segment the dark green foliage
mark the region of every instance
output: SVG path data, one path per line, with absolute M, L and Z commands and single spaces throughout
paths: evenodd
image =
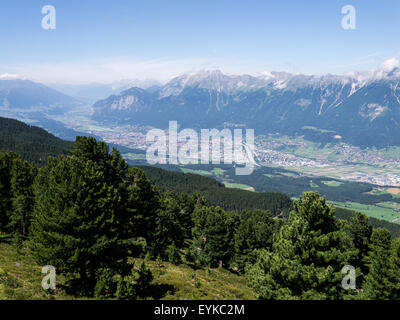
M 39 264 L 52 264 L 60 273 L 79 273 L 85 285 L 89 285 L 94 280 L 96 271 L 102 267 L 114 267 L 117 261 L 126 257 L 120 238 L 119 209 L 121 205 L 121 200 L 115 187 L 105 182 L 105 173 L 102 167 L 91 160 L 85 161 L 74 156 L 53 161 L 43 171 L 39 172 L 39 177 L 35 185 L 36 202 L 31 230 L 31 251 Z
M 145 261 L 143 261 L 140 266 L 139 270 L 137 271 L 136 278 L 136 285 L 138 294 L 142 296 L 146 296 L 150 289 L 150 285 L 154 278 L 152 273 L 151 271 L 146 265 Z
M 85 289 L 99 299 L 136 299 L 151 296 L 153 275 L 144 261 L 136 270 L 128 261 L 149 252 L 148 258 L 159 258 L 175 264 L 182 264 L 182 255 L 199 266 L 203 266 L 245 269 L 250 284 L 261 299 L 338 299 L 351 298 L 374 299 L 400 299 L 400 239 L 391 240 L 389 231 L 381 229 L 373 230 L 371 226 L 378 220 L 370 219 L 360 213 L 354 213 L 341 209 L 337 211 L 315 192 L 306 193 L 296 202 L 288 220 L 285 213 L 292 205 L 290 199 L 279 194 L 262 194 L 226 188 L 214 180 L 191 174 L 173 173 L 154 168 L 149 168 L 151 179 L 139 168 L 129 168 L 117 150 L 109 151 L 107 145 L 92 138 L 78 137 L 68 156 L 50 157 L 41 169 L 29 164 L 13 153 L 0 153 L 0 231 L 19 248 L 29 229 L 29 246 L 36 261 L 42 265 L 52 264 L 62 274 L 73 276 L 78 274 Z M 358 271 L 357 286 L 361 291 L 347 291 L 341 288 L 342 268 L 346 264 L 354 265 Z M 207 203 L 220 204 L 235 211 L 227 211 L 220 207 L 211 207 Z M 198 288 L 201 282 L 194 276 L 193 283 Z M 393 234 L 398 229 L 387 223 Z M 336 219 L 345 216 L 349 222 Z M 151 181 L 156 182 L 161 188 L 152 185 Z
M 127 225 L 127 232 L 134 232 L 137 236 L 142 237 L 151 242 L 154 236 L 154 231 L 156 227 L 156 219 L 160 206 L 160 195 L 157 189 L 152 185 L 145 175 L 143 171 L 138 168 L 129 168 L 126 177 L 126 190 L 125 190 L 127 197 L 126 204 L 129 215 L 132 218 Z
M 310 192 L 304 194 L 295 204 L 295 211 L 291 212 L 288 223 L 282 226 L 274 242 L 272 251 L 258 250 L 256 263 L 247 267 L 247 277 L 250 284 L 261 299 L 342 299 L 346 293 L 341 286 L 342 275 L 341 270 L 355 253 L 350 247 L 350 239 L 343 230 L 343 223 L 335 218 L 333 206 L 326 204 L 325 199 L 320 197 L 317 193 Z
M 238 213 L 234 212 L 227 212 L 218 207 L 210 207 L 197 205 L 194 211 L 193 216 L 194 225 L 193 232 L 193 238 L 192 251 L 199 265 L 215 267 L 220 265 L 221 262 L 224 267 L 229 265 L 234 254 L 234 233 L 239 221 Z
M 10 215 L 9 227 L 14 232 L 18 232 L 24 236 L 28 236 L 28 229 L 30 224 L 31 214 L 33 210 L 35 198 L 34 200 L 33 183 L 35 176 L 36 178 L 37 171 L 36 167 L 16 157 L 11 168 L 11 182 L 12 204 L 12 211 Z
M 125 277 L 120 277 L 117 284 L 117 288 L 115 294 L 115 298 L 119 300 L 132 300 L 137 299 L 137 288 L 136 288 L 133 276 L 123 276 Z
M 33 209 L 34 202 L 33 185 L 33 181 L 37 173 L 36 167 L 25 162 L 15 153 L 6 153 L 0 152 L 0 231 L 8 233 L 17 232 L 23 236 L 27 236 L 28 230 L 30 223 L 31 213 Z
M 369 222 L 373 228 L 383 228 L 388 229 L 394 239 L 400 237 L 400 224 L 393 223 L 383 220 L 377 219 L 372 217 L 368 217 Z M 351 218 L 355 216 L 356 212 L 355 211 L 339 208 L 335 208 L 336 213 L 335 214 L 338 219 L 347 220 L 345 221 L 350 221 Z
M 365 204 L 373 204 L 385 201 L 400 201 L 392 198 L 390 194 L 377 195 L 367 194 L 372 190 L 374 186 L 368 183 L 356 182 L 337 180 L 325 177 L 315 177 L 301 176 L 295 172 L 277 168 L 262 167 L 256 170 L 250 175 L 234 176 L 234 169 L 231 169 L 226 172 L 230 177 L 235 177 L 235 182 L 250 185 L 254 187 L 257 192 L 278 192 L 283 193 L 291 197 L 297 197 L 303 193 L 311 190 L 317 191 L 328 200 L 343 202 L 349 201 L 358 202 Z M 325 184 L 324 181 L 340 182 L 341 186 L 333 187 Z M 311 183 L 318 186 L 318 188 L 311 188 Z
M 48 156 L 56 156 L 62 154 L 66 154 L 66 150 L 71 146 L 71 142 L 64 141 L 52 135 L 43 129 L 38 127 L 28 125 L 19 121 L 0 117 L 0 150 L 7 151 L 12 151 L 17 153 L 21 156 L 23 160 L 34 163 L 40 166 L 44 164 Z
M 98 299 L 110 299 L 115 298 L 121 300 L 133 300 L 148 295 L 151 287 L 151 283 L 154 279 L 150 269 L 145 264 L 144 260 L 137 271 L 133 267 L 128 275 L 119 275 L 110 269 L 106 268 L 100 269 L 95 288 L 95 297 Z
M 257 249 L 264 249 L 271 250 L 273 242 L 273 235 L 275 231 L 276 224 L 270 213 L 268 211 L 258 210 L 246 211 L 240 213 L 240 221 L 235 233 L 234 238 L 235 262 L 240 270 L 243 271 L 244 267 L 250 256 L 251 252 Z
M 180 193 L 185 193 L 192 194 L 197 193 L 203 196 L 211 206 L 218 206 L 226 210 L 234 210 L 239 212 L 245 210 L 261 209 L 270 211 L 274 216 L 279 215 L 287 215 L 292 207 L 292 202 L 289 197 L 280 193 L 259 193 L 243 190 L 227 188 L 221 183 L 213 179 L 194 174 L 169 171 L 154 167 L 141 166 L 152 183 L 159 186 L 162 190 L 174 190 Z
M 36 201 L 31 231 L 30 246 L 35 259 L 42 264 L 52 264 L 60 273 L 78 273 L 84 286 L 89 290 L 94 289 L 97 270 L 102 268 L 125 275 L 128 268 L 126 263 L 128 255 L 137 256 L 140 252 L 141 245 L 139 237 L 143 237 L 151 243 L 155 225 L 155 216 L 158 210 L 157 194 L 141 170 L 136 168 L 129 169 L 116 148 L 109 154 L 107 145 L 92 138 L 78 137 L 68 157 L 50 158 L 46 166 L 41 169 L 35 181 L 35 191 Z M 100 294 L 104 286 L 100 282 L 97 289 Z
M 395 299 L 399 300 L 400 298 L 400 238 L 398 238 L 392 241 L 392 242 L 390 262 L 391 263 L 392 275 L 391 274 L 392 286 L 391 288 L 392 292 L 392 297 Z
M 107 268 L 101 268 L 97 273 L 97 280 L 96 285 L 94 291 L 94 297 L 98 299 L 106 299 L 111 298 L 114 296 L 116 289 L 116 285 L 114 279 L 114 273 L 111 269 Z
M 357 255 L 353 259 L 349 264 L 356 266 L 360 269 L 361 273 L 361 277 L 357 279 L 359 283 L 362 283 L 364 277 L 368 272 L 368 268 L 366 264 L 368 254 L 371 240 L 371 237 L 373 229 L 369 222 L 369 218 L 360 212 L 356 212 L 347 225 L 346 229 L 349 233 L 351 237 L 353 245 L 358 251 Z
M 166 251 L 169 246 L 173 245 L 179 248 L 183 248 L 186 240 L 191 238 L 191 231 L 193 226 L 192 215 L 196 203 L 204 200 L 195 196 L 189 196 L 185 194 L 179 195 L 173 192 L 167 192 L 162 195 L 161 207 L 155 218 L 155 227 L 152 234 L 150 250 L 152 257 L 157 257 L 158 255 L 167 260 L 170 254 Z
M 396 245 L 398 247 L 398 242 L 395 243 L 393 253 L 392 250 L 390 233 L 384 229 L 375 229 L 372 234 L 370 248 L 371 250 L 367 260 L 368 264 L 369 272 L 365 279 L 365 282 L 363 288 L 362 298 L 366 299 L 377 300 L 398 299 L 399 287 L 399 274 L 400 270 L 394 261 L 398 261 L 398 256 L 392 256 L 392 254 L 397 255 Z
M 170 245 L 169 245 L 166 250 L 166 253 L 168 257 L 168 261 L 173 264 L 176 265 L 180 264 L 182 261 L 179 250 L 175 245 L 175 243 L 174 243 Z
M 11 180 L 11 169 L 13 160 L 18 156 L 13 153 L 6 153 L 0 152 L 0 231 L 6 233 L 9 220 L 10 213 L 12 209 L 12 203 Z

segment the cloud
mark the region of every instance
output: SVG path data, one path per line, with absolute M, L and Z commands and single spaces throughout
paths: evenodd
M 21 77 L 17 74 L 3 73 L 5 74 L 0 74 L 0 80 L 7 80 L 22 79 L 22 77 Z
M 106 59 L 95 59 L 88 61 L 74 61 L 55 63 L 28 64 L 11 66 L 0 66 L 0 72 L 8 72 L 3 74 L 0 73 L 0 79 L 10 79 L 21 78 L 19 74 L 26 78 L 39 82 L 47 84 L 55 83 L 74 84 L 95 83 L 110 83 L 118 81 L 122 79 L 131 79 L 144 80 L 153 79 L 164 83 L 168 81 L 173 77 L 186 73 L 191 73 L 206 69 L 218 69 L 227 74 L 247 74 L 267 77 L 272 75 L 266 69 L 266 62 L 262 65 L 256 63 L 250 59 L 240 59 L 231 57 L 215 58 L 211 58 L 173 59 L 169 58 L 149 59 L 144 59 L 125 57 L 111 57 Z M 356 74 L 365 78 L 371 77 L 374 74 L 383 76 L 395 68 L 400 66 L 399 58 L 395 57 L 381 62 L 377 61 L 372 64 L 380 66 L 362 74 L 360 70 L 357 70 Z M 366 62 L 372 63 L 368 61 L 379 54 L 371 54 L 361 59 L 362 64 Z M 289 71 L 282 68 L 276 71 Z M 347 68 L 354 68 L 353 64 Z M 297 73 L 295 69 L 291 73 Z
M 127 57 L 112 57 L 105 59 L 94 59 L 90 61 L 73 61 L 57 63 L 28 64 L 3 67 L 0 66 L 0 73 L 2 70 L 12 73 L 18 73 L 34 81 L 50 84 L 55 83 L 81 84 L 86 83 L 109 83 L 125 79 L 133 79 L 142 80 L 153 79 L 164 83 L 175 77 L 185 73 L 193 73 L 201 70 L 218 69 L 227 74 L 248 74 L 257 75 L 262 69 L 250 59 L 241 59 L 229 57 L 195 58 L 189 58 L 175 59 L 169 58 L 147 59 L 143 59 Z
M 241 73 L 245 73 L 246 67 L 243 62 L 242 68 L 239 63 L 234 63 L 228 59 L 169 59 L 167 58 L 142 60 L 123 57 L 112 58 L 93 61 L 81 61 L 57 63 L 32 64 L 9 67 L 6 69 L 16 73 L 20 73 L 32 80 L 45 83 L 89 83 L 93 82 L 104 83 L 109 83 L 123 79 L 136 79 L 140 80 L 151 79 L 155 79 L 162 82 L 165 82 L 176 76 L 189 72 L 195 72 L 205 69 L 220 69 L 225 72 Z
M 391 71 L 395 68 L 400 66 L 400 61 L 399 59 L 394 57 L 395 58 L 392 58 L 385 60 L 381 63 L 380 68 L 381 70 L 387 72 Z

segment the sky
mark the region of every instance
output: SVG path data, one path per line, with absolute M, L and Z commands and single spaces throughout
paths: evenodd
M 400 0 L 278 0 L 274 1 L 260 0 L 109 0 L 0 0 L 0 75 L 17 75 L 45 83 L 81 83 L 100 82 L 107 83 L 123 79 L 154 79 L 165 81 L 178 74 L 205 69 L 219 69 L 228 74 L 257 74 L 273 71 L 312 74 L 343 74 L 351 71 L 375 69 L 387 59 L 399 58 L 400 50 Z M 56 29 L 46 30 L 42 28 L 42 8 L 46 5 L 53 5 L 56 11 Z M 347 30 L 342 28 L 342 7 L 351 4 L 356 10 L 356 29 Z

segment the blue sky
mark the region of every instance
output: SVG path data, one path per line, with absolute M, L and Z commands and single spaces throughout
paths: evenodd
M 400 1 L 396 0 L 279 0 L 275 1 L 257 0 L 177 0 L 153 1 L 115 0 L 111 1 L 97 0 L 1 0 L 0 7 L 0 73 L 16 74 L 44 82 L 109 82 L 124 78 L 156 78 L 163 81 L 182 72 L 218 68 L 227 73 L 246 73 L 255 74 L 272 70 L 312 74 L 334 73 L 339 74 L 354 70 L 374 69 L 385 59 L 398 57 L 400 52 Z M 345 30 L 341 28 L 342 7 L 349 4 L 356 8 L 357 30 Z M 56 8 L 56 30 L 45 30 L 41 29 L 42 7 L 49 4 Z

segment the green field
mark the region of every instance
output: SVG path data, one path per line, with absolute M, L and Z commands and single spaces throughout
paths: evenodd
M 384 220 L 391 222 L 400 223 L 400 213 L 390 208 L 376 205 L 369 205 L 353 202 L 340 202 L 334 201 L 333 204 L 338 207 L 342 208 L 361 212 L 368 216 Z
M 319 188 L 319 185 L 315 183 L 312 181 L 310 181 L 310 187 L 313 188 Z
M 136 160 L 142 160 L 146 159 L 146 155 L 144 154 L 128 153 L 124 154 L 123 153 L 123 157 L 127 160 L 135 161 Z
M 245 190 L 254 191 L 254 188 L 251 186 L 245 184 L 233 183 L 227 182 L 223 182 L 226 187 L 229 188 L 235 188 Z
M 206 176 L 212 176 L 212 173 L 208 171 L 202 170 L 197 170 L 181 167 L 181 171 L 185 173 L 190 173 Z
M 338 187 L 342 185 L 343 183 L 344 182 L 334 181 L 335 180 L 332 180 L 328 181 L 321 181 L 326 185 L 332 187 Z
M 223 174 L 227 171 L 220 168 L 215 168 L 210 172 L 216 176 L 223 176 Z

